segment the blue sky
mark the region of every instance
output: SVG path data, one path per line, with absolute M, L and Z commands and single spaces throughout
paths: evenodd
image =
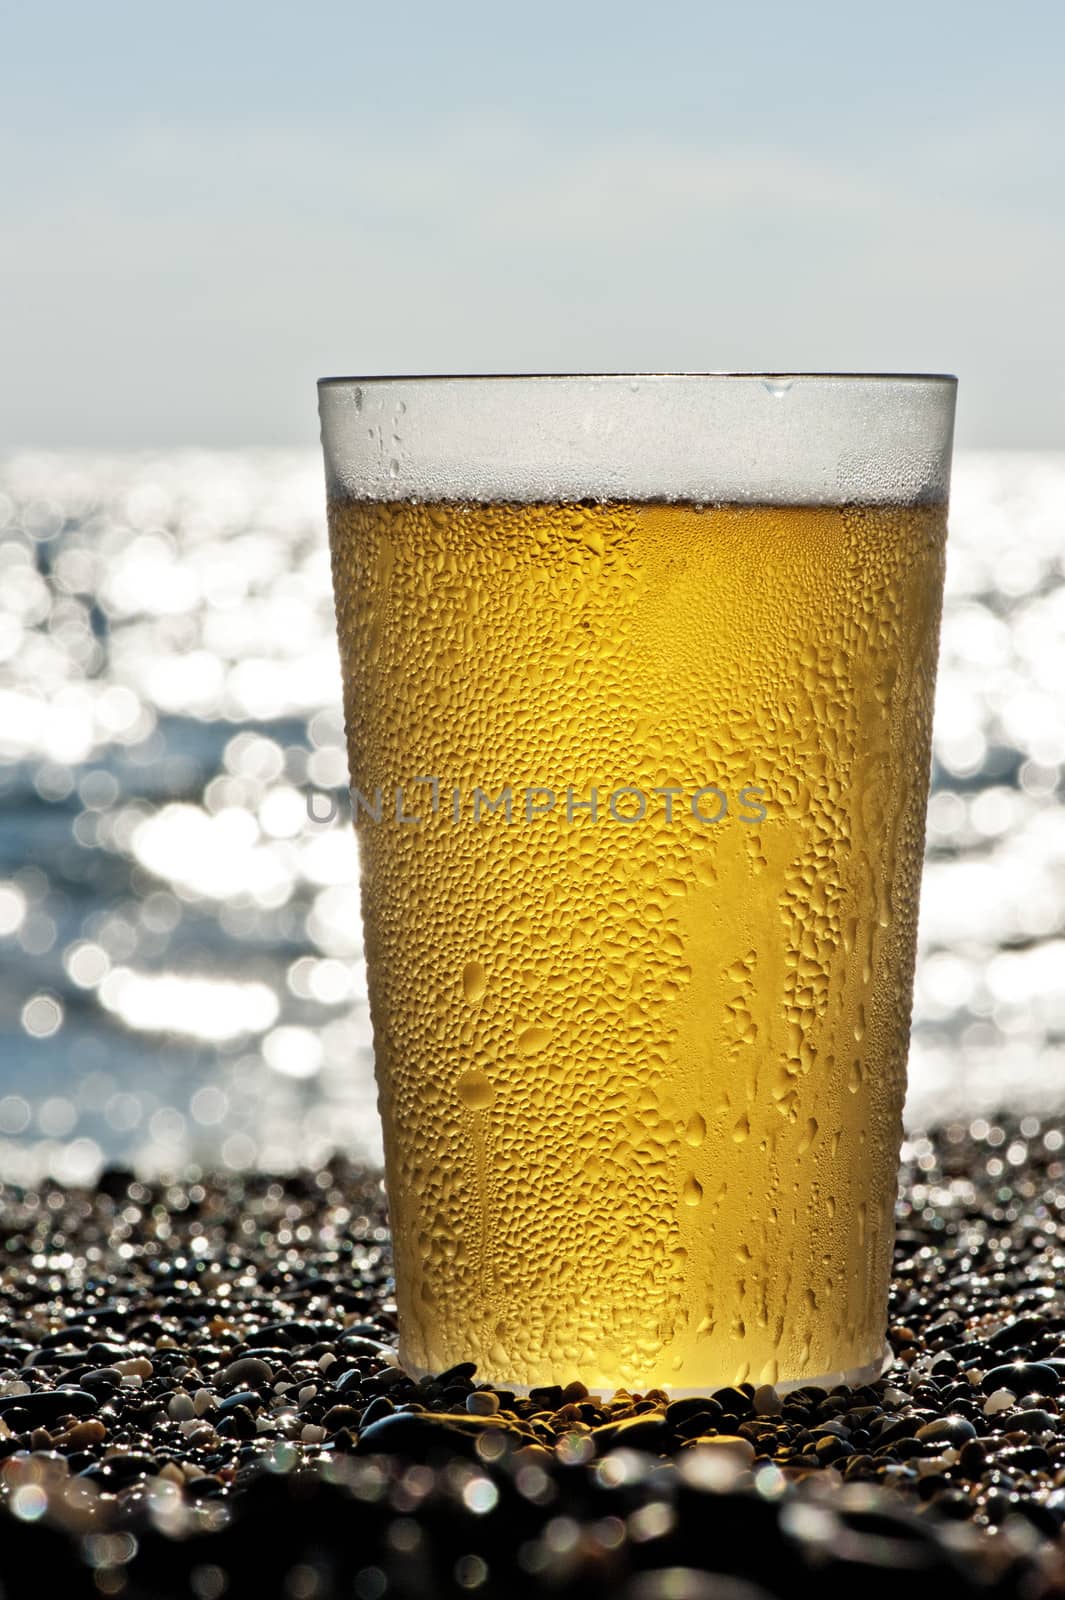
M 5 245 L 0 253 L 0 446 L 313 443 L 315 377 L 334 372 L 741 368 L 956 371 L 960 377 L 959 442 L 981 445 L 1065 445 L 1065 124 L 1060 87 L 1065 11 L 1055 0 L 1001 4 L 687 4 L 409 4 L 187 0 L 179 7 L 44 0 L 8 7 L 0 24 L 0 130 Z

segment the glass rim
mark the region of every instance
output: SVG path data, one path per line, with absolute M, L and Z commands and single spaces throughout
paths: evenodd
M 489 383 L 497 381 L 538 382 L 583 379 L 617 379 L 627 381 L 658 378 L 681 379 L 737 379 L 850 382 L 898 382 L 957 385 L 958 379 L 955 374 L 942 373 L 835 371 L 766 371 L 753 370 L 660 370 L 592 372 L 582 371 L 519 373 L 402 373 L 359 375 L 329 375 L 316 380 L 319 388 L 356 384 L 412 383 Z

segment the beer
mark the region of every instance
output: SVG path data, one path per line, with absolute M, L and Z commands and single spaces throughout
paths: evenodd
M 528 1386 L 580 1377 L 592 1387 L 696 1389 L 879 1371 L 884 1338 L 926 798 L 945 533 L 945 504 L 430 503 L 333 497 L 330 528 L 350 765 L 359 832 L 365 947 L 393 1231 L 402 1359 L 426 1371 L 475 1360 L 480 1379 Z

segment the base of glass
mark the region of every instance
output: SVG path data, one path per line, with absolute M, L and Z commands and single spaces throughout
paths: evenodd
M 857 1387 L 881 1378 L 893 1364 L 895 1356 L 886 1340 L 881 1355 L 860 1367 L 841 1370 L 820 1375 L 779 1381 L 771 1386 L 782 1396 L 797 1389 L 814 1386 L 829 1390 L 837 1386 Z M 679 1387 L 666 1383 L 653 1385 L 674 1399 L 710 1395 L 717 1389 L 732 1386 L 726 1382 L 691 1387 Z M 548 1384 L 527 1385 L 494 1379 L 485 1381 L 494 1387 L 511 1391 L 517 1396 L 528 1396 L 534 1388 L 546 1387 Z M 401 1343 L 398 1353 L 399 1362 L 405 1371 L 419 1379 L 437 1375 L 431 1371 L 409 1363 L 404 1357 Z M 591 1390 L 592 1394 L 609 1396 L 615 1390 L 600 1386 Z M 645 1392 L 637 1386 L 637 1392 Z

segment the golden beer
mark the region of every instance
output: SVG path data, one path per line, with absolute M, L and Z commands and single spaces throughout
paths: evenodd
M 404 1362 L 429 1371 L 473 1359 L 482 1379 L 527 1386 L 579 1377 L 594 1387 L 700 1389 L 737 1382 L 798 1382 L 879 1370 L 884 1344 L 944 558 L 946 503 L 793 504 L 361 500 L 332 497 L 330 533 L 351 773 L 359 830 L 364 928 Z

